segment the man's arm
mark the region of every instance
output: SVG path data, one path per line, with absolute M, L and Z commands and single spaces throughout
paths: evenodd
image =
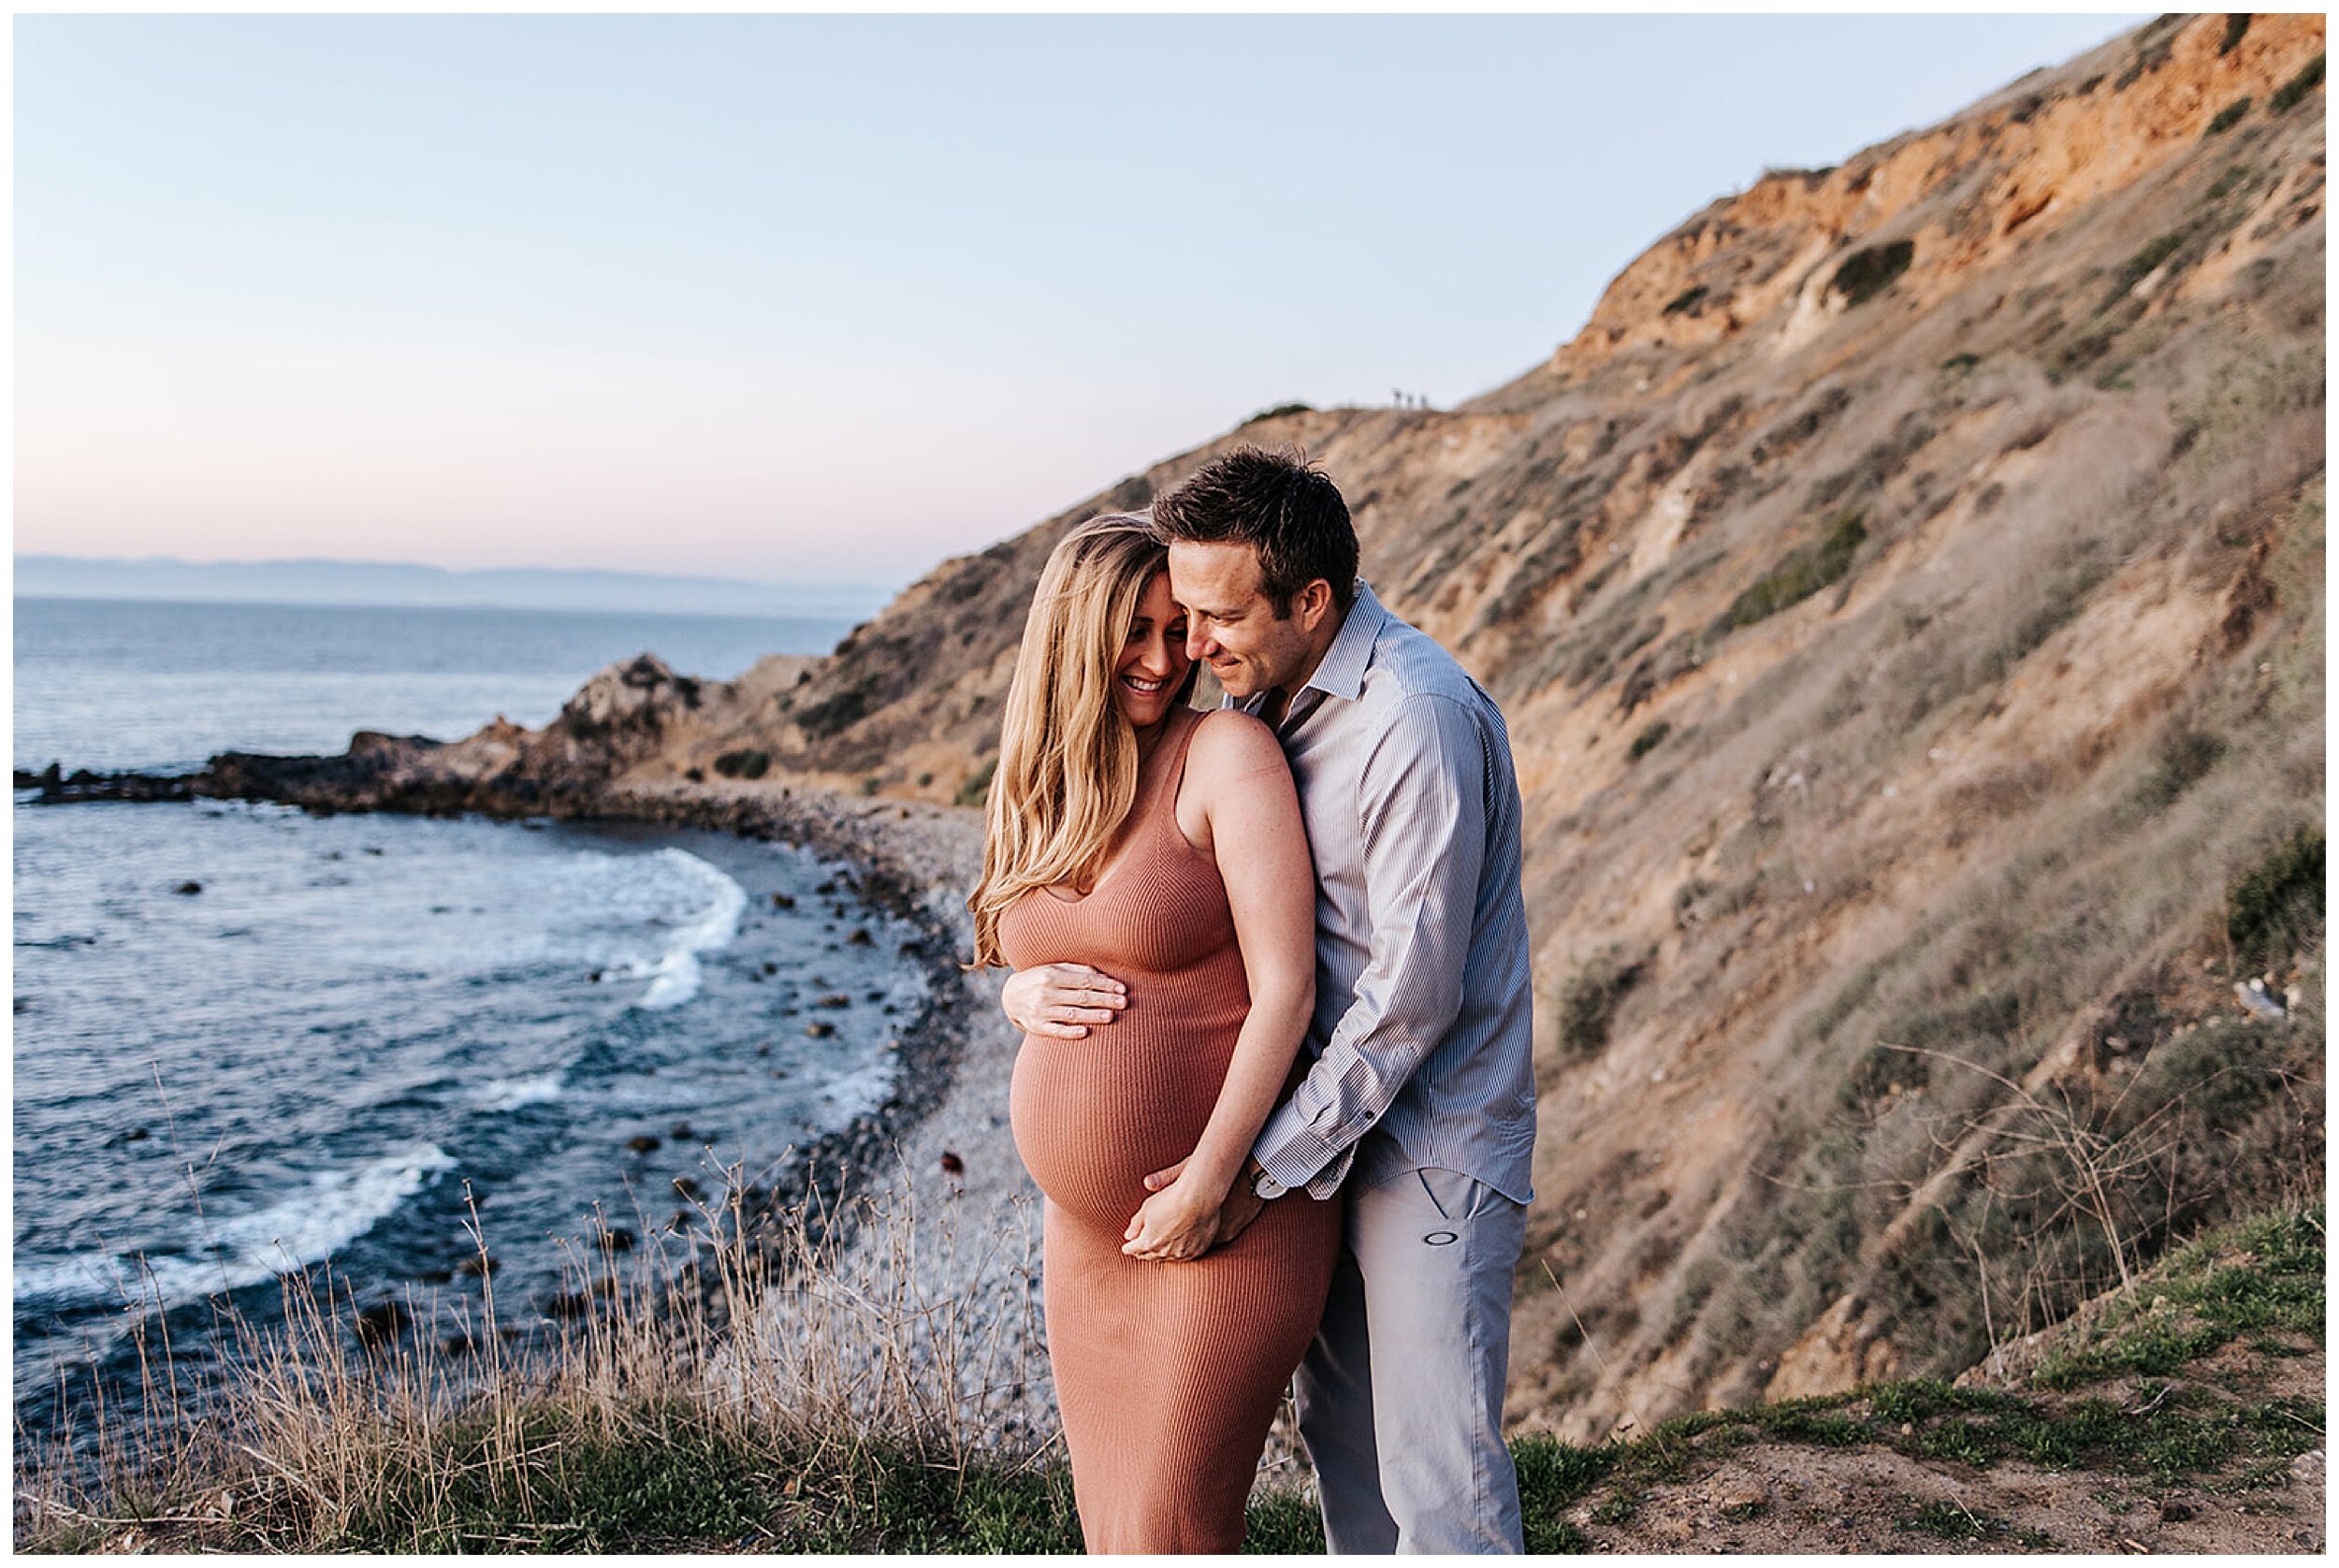
M 1127 1004 L 1126 984 L 1084 965 L 1049 964 L 1014 973 L 1003 986 L 1000 1004 L 1009 1020 L 1024 1034 L 1063 1038 L 1082 1038 L 1088 1034 L 1088 1025 L 1111 1024 Z
M 1254 1145 L 1254 1157 L 1275 1183 L 1329 1196 L 1346 1173 L 1357 1142 L 1385 1113 L 1409 1077 L 1449 1030 L 1461 1006 L 1479 881 L 1486 852 L 1487 743 L 1475 717 L 1459 700 L 1418 693 L 1404 700 L 1363 768 L 1358 817 L 1372 936 L 1369 960 L 1351 1002 L 1306 1078 L 1270 1119 Z

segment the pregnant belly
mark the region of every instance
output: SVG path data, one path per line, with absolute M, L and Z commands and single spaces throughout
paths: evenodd
M 1242 1014 L 1239 1008 L 1211 1009 L 1221 1017 L 1189 1016 L 1169 1028 L 1129 1015 L 1076 1041 L 1027 1036 L 1017 1057 L 1010 1091 L 1010 1121 L 1019 1152 L 1041 1192 L 1070 1216 L 1120 1231 L 1146 1198 L 1142 1177 L 1187 1157 L 1201 1136 L 1224 1082 Z

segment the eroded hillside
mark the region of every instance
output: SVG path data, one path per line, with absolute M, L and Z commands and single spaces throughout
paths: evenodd
M 2293 1198 L 2320 1165 L 2324 171 L 2321 18 L 2170 17 L 1831 169 L 1780 172 L 1695 215 L 1620 273 L 1581 334 L 1531 373 L 1457 410 L 1286 412 L 1162 463 L 981 554 L 944 563 L 798 681 L 725 696 L 720 723 L 635 765 L 644 777 L 753 755 L 790 774 L 938 801 L 979 793 L 1030 588 L 1062 529 L 1097 510 L 1137 506 L 1232 441 L 1303 444 L 1351 499 L 1370 578 L 1395 608 L 1444 640 L 1506 705 L 1528 803 L 1542 1121 L 1538 1187 L 1515 1345 L 1514 1412 L 1581 1439 L 1690 1408 L 1961 1368 L 1992 1342 L 2037 1328 L 2210 1218 Z

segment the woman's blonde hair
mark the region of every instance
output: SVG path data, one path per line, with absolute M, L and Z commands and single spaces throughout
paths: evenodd
M 1135 803 L 1140 757 L 1135 732 L 1114 699 L 1115 668 L 1147 585 L 1167 564 L 1167 546 L 1142 514 L 1111 514 L 1091 518 L 1072 530 L 1051 553 L 1029 612 L 1005 706 L 999 753 L 988 800 L 982 878 L 968 901 L 975 926 L 974 966 L 1005 965 L 996 935 L 1000 914 L 1035 888 L 1088 883 Z M 1196 676 L 1190 668 L 1176 701 L 1190 698 Z

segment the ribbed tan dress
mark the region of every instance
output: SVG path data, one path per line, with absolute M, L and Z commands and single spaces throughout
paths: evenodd
M 998 929 L 1004 954 L 1018 970 L 1049 962 L 1086 963 L 1127 982 L 1129 1004 L 1114 1023 L 1075 1041 L 1026 1036 L 1013 1072 L 1010 1116 L 1018 1149 L 1044 1196 L 1044 1300 L 1050 1354 L 1084 1539 L 1090 1552 L 1236 1552 L 1243 1537 L 1245 1503 L 1278 1401 L 1321 1319 L 1340 1238 L 1340 1203 L 1294 1194 L 1272 1202 L 1235 1241 L 1190 1262 L 1140 1262 L 1122 1256 L 1125 1229 L 1147 1196 L 1141 1179 L 1187 1156 L 1199 1140 L 1223 1082 L 1249 1002 L 1226 891 L 1213 864 L 1188 844 L 1175 820 L 1175 795 L 1198 719 L 1181 716 L 1155 756 L 1114 861 L 1085 899 L 1040 890 L 1005 910 Z

